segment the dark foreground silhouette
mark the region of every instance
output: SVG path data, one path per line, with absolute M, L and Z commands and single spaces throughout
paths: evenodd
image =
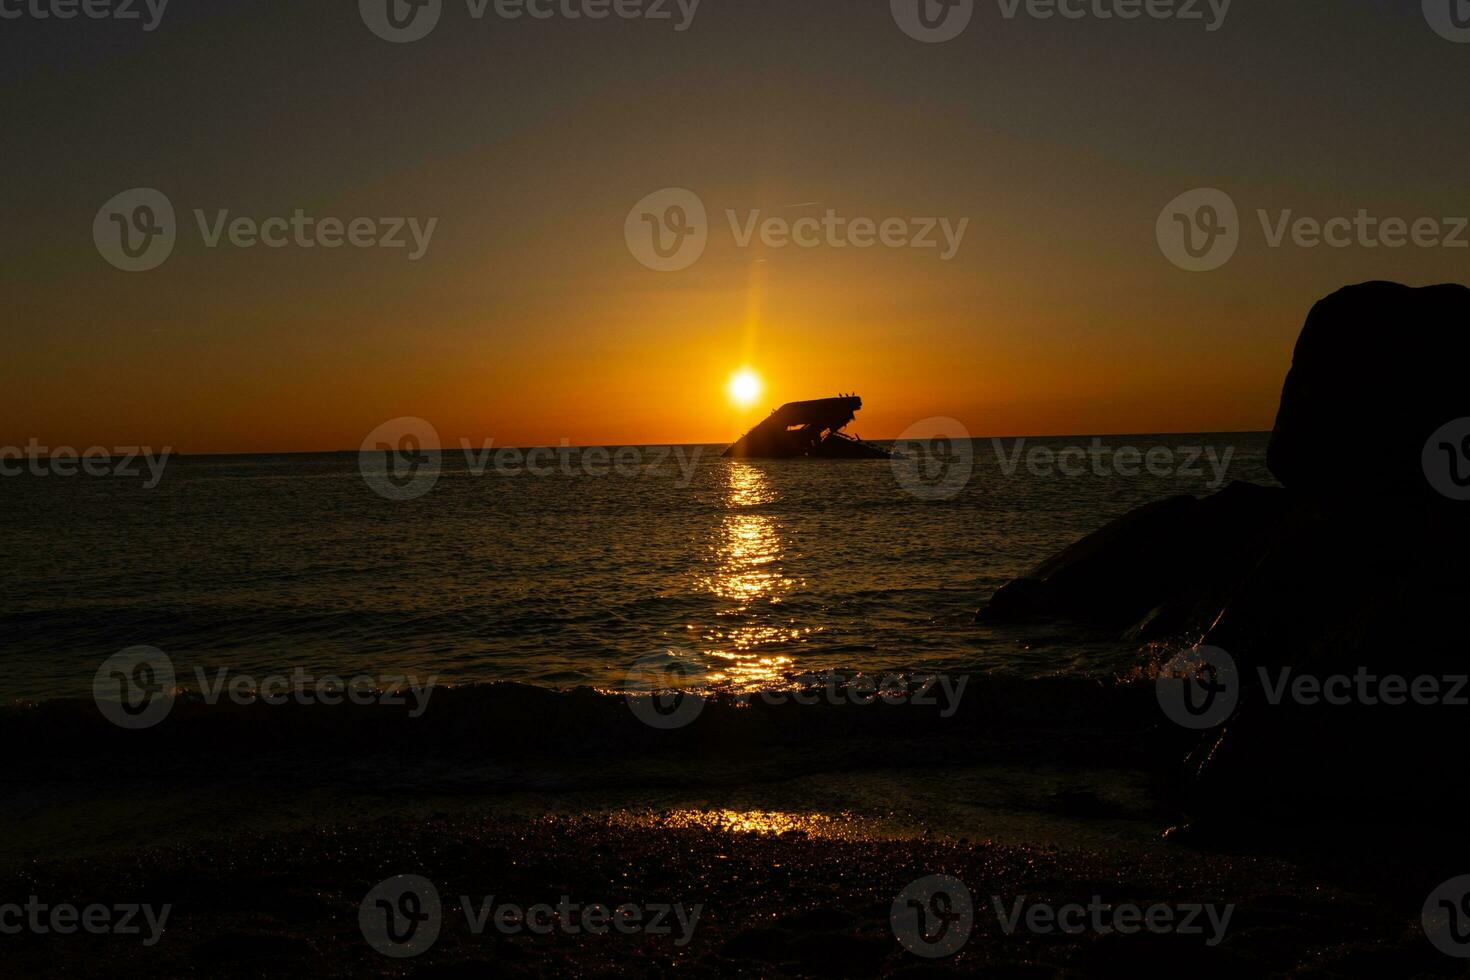
M 1138 640 L 1207 645 L 1228 652 L 1238 673 L 1239 706 L 1227 721 L 1202 735 L 1184 770 L 1196 819 L 1235 818 L 1243 811 L 1306 824 L 1348 812 L 1394 822 L 1462 812 L 1470 790 L 1453 761 L 1470 725 L 1470 668 L 1464 650 L 1465 598 L 1470 581 L 1470 502 L 1452 498 L 1457 487 L 1470 486 L 1470 445 L 1437 435 L 1470 415 L 1470 388 L 1462 377 L 1470 358 L 1470 290 L 1452 284 L 1420 289 L 1376 281 L 1343 289 L 1315 304 L 1298 341 L 1270 444 L 1268 462 L 1281 488 L 1234 483 L 1210 498 L 1176 497 L 1145 506 L 1101 529 L 997 592 L 979 615 L 994 620 L 1078 618 Z

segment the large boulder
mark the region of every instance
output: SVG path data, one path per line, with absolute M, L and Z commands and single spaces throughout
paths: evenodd
M 1462 813 L 1470 792 L 1455 763 L 1470 713 L 1470 669 L 1463 643 L 1464 596 L 1470 589 L 1470 568 L 1460 558 L 1470 546 L 1470 528 L 1461 522 L 1446 522 L 1430 508 L 1387 507 L 1363 521 L 1363 512 L 1299 513 L 1260 564 L 1237 589 L 1203 643 L 1229 652 L 1240 672 L 1240 705 L 1219 736 L 1209 735 L 1196 751 L 1195 812 L 1218 812 L 1244 807 L 1262 816 L 1327 811 L 1345 822 L 1427 807 Z M 1284 678 L 1349 678 L 1345 703 L 1332 703 L 1331 687 L 1305 701 L 1282 695 Z M 1419 704 L 1399 692 L 1397 704 L 1382 700 L 1377 678 L 1398 677 L 1406 691 L 1423 682 L 1444 697 L 1443 703 Z
M 1464 653 L 1463 596 L 1470 591 L 1470 507 L 1457 480 L 1470 450 L 1470 388 L 1461 377 L 1470 361 L 1470 289 L 1455 285 L 1418 288 L 1377 281 L 1344 289 L 1316 303 L 1299 338 L 1269 448 L 1268 463 L 1283 489 L 1235 484 L 1206 499 L 1172 497 L 1140 508 L 1072 545 L 995 594 L 984 614 L 987 618 L 1071 617 L 1103 624 L 1140 639 L 1166 639 L 1165 650 L 1203 643 L 1226 652 L 1239 672 L 1238 703 L 1223 727 L 1202 733 L 1184 769 L 1195 813 L 1380 818 L 1465 810 L 1470 789 L 1453 764 L 1470 716 L 1470 661 Z M 1395 703 L 1373 685 L 1390 676 L 1397 687 L 1423 684 L 1450 703 Z M 1353 697 L 1286 696 L 1284 682 L 1294 677 L 1341 692 L 1351 683 Z M 1459 432 L 1441 429 L 1465 419 Z
M 1188 626 L 1197 610 L 1218 612 L 1221 603 L 1262 557 L 1275 530 L 1287 513 L 1288 501 L 1284 490 L 1237 482 L 1202 500 L 1188 495 L 1174 496 L 1139 507 L 1093 532 L 996 592 L 978 616 L 992 622 L 1061 617 L 1092 623 L 1113 630 L 1132 629 L 1133 635 Z
M 1372 282 L 1344 288 L 1314 304 L 1298 340 L 1267 453 L 1270 470 L 1285 487 L 1328 503 L 1391 495 L 1437 496 L 1425 476 L 1423 453 L 1430 436 L 1452 420 L 1470 417 L 1470 387 L 1464 380 L 1470 357 L 1470 290 L 1457 284 L 1414 288 L 1390 282 Z

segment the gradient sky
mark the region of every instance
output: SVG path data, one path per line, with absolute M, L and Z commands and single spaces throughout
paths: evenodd
M 474 20 L 453 0 L 427 40 L 394 46 L 371 34 L 352 3 L 173 0 L 156 32 L 114 22 L 0 20 L 0 75 L 9 94 L 0 175 L 6 207 L 4 357 L 0 364 L 0 445 L 168 445 L 186 453 L 355 449 L 377 424 L 399 415 L 428 418 L 447 442 L 494 438 L 497 444 L 726 442 L 779 402 L 856 390 L 868 403 L 853 429 L 866 438 L 890 438 L 925 416 L 956 416 L 977 436 L 1269 429 L 1295 336 L 1313 300 L 1346 283 L 1385 277 L 1416 284 L 1465 280 L 1470 250 L 1266 247 L 1255 209 L 1311 215 L 1449 216 L 1470 214 L 1463 98 L 1470 48 L 1437 37 L 1414 2 L 1236 0 L 1221 31 L 1179 21 L 1009 20 L 983 0 L 967 33 L 945 45 L 918 44 L 896 28 L 887 0 L 702 1 L 691 30 L 677 34 L 669 22 Z M 959 256 L 943 263 L 933 251 L 736 248 L 723 210 L 795 217 L 811 201 L 849 216 L 970 218 Z M 439 217 L 429 254 L 410 263 L 402 250 L 206 249 L 193 228 L 193 208 L 264 218 L 278 215 Z M 695 267 L 666 275 L 640 266 L 623 241 L 624 217 L 641 197 L 670 185 L 696 190 L 712 214 L 711 246 Z M 1155 218 L 1172 197 L 1200 185 L 1224 188 L 1241 208 L 1245 238 L 1231 263 L 1196 275 L 1170 265 L 1155 242 Z M 161 189 L 180 212 L 180 244 L 153 272 L 125 274 L 103 262 L 90 238 L 93 215 L 114 194 L 139 185 Z M 727 403 L 725 380 L 747 363 L 766 379 L 767 399 L 744 413 Z

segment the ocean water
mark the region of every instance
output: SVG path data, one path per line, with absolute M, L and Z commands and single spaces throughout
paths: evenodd
M 714 446 L 641 449 L 622 473 L 584 473 L 579 451 L 545 475 L 475 470 L 475 460 L 448 450 L 430 466 L 437 478 L 422 496 L 398 501 L 375 492 L 356 454 L 186 457 L 170 461 L 158 486 L 146 488 L 147 476 L 0 476 L 0 517 L 10 557 L 0 572 L 0 695 L 6 700 L 87 697 L 100 662 L 125 648 L 146 644 L 168 653 L 188 687 L 201 669 L 251 674 L 433 675 L 443 684 L 513 681 L 549 687 L 621 688 L 632 665 L 666 650 L 696 651 L 720 666 L 715 682 L 749 689 L 828 669 L 990 671 L 1027 676 L 1121 673 L 1135 666 L 1139 653 L 1125 644 L 1061 627 L 1017 629 L 977 625 L 972 615 L 994 588 L 1132 507 L 1175 493 L 1207 494 L 1231 479 L 1268 483 L 1263 433 L 1102 437 L 1107 448 L 1168 449 L 1132 476 L 1112 472 L 1116 458 L 1104 454 L 1102 471 L 1072 453 L 1066 474 L 1027 457 L 1092 445 L 1092 437 L 1025 439 L 980 440 L 949 447 L 947 460 L 921 452 L 897 467 L 886 461 L 730 461 Z

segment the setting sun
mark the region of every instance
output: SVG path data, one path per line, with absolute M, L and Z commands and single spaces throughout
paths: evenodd
M 742 369 L 732 376 L 727 386 L 727 391 L 732 401 L 743 408 L 755 402 L 762 393 L 764 385 L 759 376 L 750 369 Z

